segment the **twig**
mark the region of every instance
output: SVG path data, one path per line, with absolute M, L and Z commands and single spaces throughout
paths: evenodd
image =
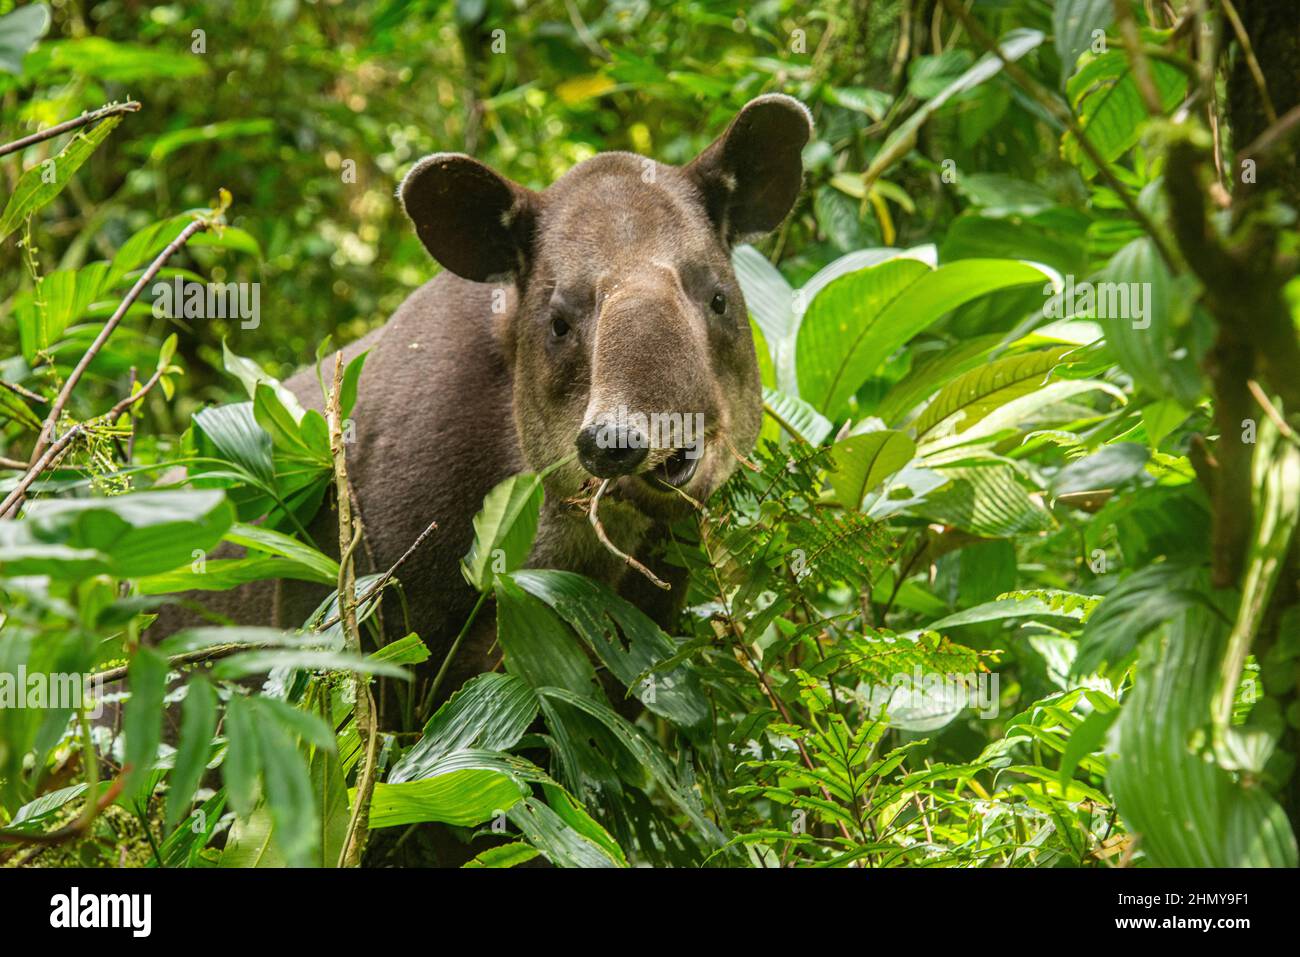
M 1260 94 L 1262 107 L 1270 123 L 1277 123 L 1278 117 L 1267 88 L 1262 70 L 1254 52 L 1250 38 L 1231 0 L 1222 0 L 1222 6 L 1240 45 L 1249 70 Z
M 0 387 L 12 392 L 25 399 L 43 404 L 47 404 L 49 400 L 41 395 L 16 384 L 0 380 Z
M 363 607 L 387 585 L 397 571 L 437 527 L 438 522 L 434 521 L 424 530 L 390 568 L 362 594 L 356 603 L 356 607 Z M 340 622 L 340 614 L 337 613 L 314 630 L 322 631 Z
M 142 105 L 136 101 L 129 101 L 119 104 L 112 104 L 20 139 L 0 145 L 0 157 L 13 153 L 40 142 L 51 139 L 69 131 L 98 122 L 110 116 L 139 111 Z
M 1275 121 L 1250 143 L 1242 152 L 1242 156 L 1259 159 L 1281 145 L 1300 128 L 1300 105 L 1297 105 Z
M 168 670 L 191 664 L 220 659 L 244 651 L 257 649 L 262 646 L 246 643 L 236 643 L 209 647 L 168 657 L 167 662 Z M 119 681 L 127 677 L 128 666 L 123 665 L 90 674 L 89 683 L 95 686 Z
M 87 422 L 77 423 L 50 445 L 38 461 L 28 467 L 26 473 L 16 486 L 0 505 L 0 520 L 4 517 L 22 501 L 30 487 L 39 476 L 50 467 L 76 437 L 101 420 L 110 424 L 130 406 L 145 397 L 161 378 L 163 371 L 160 367 L 139 391 L 119 401 L 105 414 Z
M 962 6 L 957 0 L 942 0 L 949 12 L 959 19 L 975 41 L 999 58 L 1006 74 L 1064 125 L 1068 128 L 1108 186 L 1120 200 L 1128 213 L 1149 236 L 1168 268 L 1175 273 L 1179 271 L 1177 259 L 1150 217 L 1142 210 L 1082 128 L 1073 113 L 1031 76 L 1005 55 L 1000 46 Z
M 63 843 L 83 836 L 96 817 L 118 797 L 124 787 L 124 778 L 119 775 L 97 800 L 93 800 L 88 813 L 80 816 L 70 824 L 53 832 L 43 833 L 38 832 L 32 833 L 0 828 L 0 841 L 35 844 L 51 845 Z
M 28 467 L 28 463 L 20 460 L 11 459 L 7 457 L 0 456 L 0 468 L 21 470 L 25 471 Z
M 344 371 L 343 356 L 341 352 L 336 354 L 332 387 L 326 405 L 337 497 L 340 556 L 337 592 L 345 644 L 358 655 L 362 652 L 356 614 L 355 576 L 352 555 L 363 533 L 352 517 L 350 489 L 347 473 L 341 406 L 341 397 Z M 367 676 L 357 672 L 353 676 L 355 690 L 355 718 L 358 731 L 368 742 L 363 764 L 358 770 L 356 796 L 338 862 L 339 867 L 360 867 L 368 833 L 369 808 L 376 776 L 375 757 L 378 731 L 375 716 L 375 708 Z
M 1148 114 L 1154 118 L 1162 114 L 1162 104 L 1151 74 L 1149 63 L 1143 51 L 1139 28 L 1128 0 L 1114 0 L 1113 4 L 1118 22 L 1122 39 L 1127 50 L 1135 83 Z
M 186 226 L 176 238 L 163 249 L 132 287 L 70 374 L 56 398 L 37 439 L 30 461 L 35 463 L 48 447 L 59 419 L 75 387 L 91 362 L 103 347 L 124 316 L 172 255 L 185 245 L 193 235 L 210 227 L 209 220 L 197 218 Z M 0 507 L 0 516 L 4 515 L 4 509 Z
M 622 559 L 625 563 L 645 576 L 653 585 L 664 590 L 671 590 L 671 585 L 658 577 L 648 568 L 636 559 L 616 547 L 608 537 L 599 519 L 598 510 L 599 501 L 609 485 L 609 480 L 605 479 L 602 483 L 591 500 L 589 511 L 589 520 L 602 544 L 612 553 Z

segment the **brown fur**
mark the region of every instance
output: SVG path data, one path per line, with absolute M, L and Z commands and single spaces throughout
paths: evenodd
M 811 131 L 806 109 L 788 97 L 768 96 L 747 105 L 719 140 L 687 167 L 670 167 L 627 153 L 602 154 L 584 162 L 540 194 L 515 185 L 468 157 L 440 153 L 416 164 L 400 193 L 421 238 L 447 270 L 413 293 L 384 327 L 344 351 L 348 357 L 369 348 L 354 416 L 357 431 L 347 459 L 375 571 L 392 565 L 432 520 L 440 527 L 401 570 L 412 627 L 425 639 L 439 663 L 476 597 L 457 565 L 472 543 L 472 520 L 492 486 L 521 470 L 539 470 L 572 455 L 578 432 L 620 406 L 644 412 L 704 412 L 707 438 L 697 470 L 683 490 L 702 501 L 728 477 L 756 439 L 762 418 L 759 378 L 744 300 L 730 265 L 730 246 L 741 237 L 775 228 L 788 212 L 800 186 L 799 152 Z M 582 509 L 567 502 L 593 483 L 576 459 L 554 471 L 545 483 L 546 502 L 530 565 L 575 570 L 613 585 L 666 624 L 683 589 L 659 593 L 599 543 Z M 631 473 L 614 479 L 601 513 L 612 540 L 671 577 L 670 569 L 652 560 L 667 523 L 689 508 L 682 498 Z M 300 625 L 324 591 L 289 582 L 277 601 L 265 585 L 217 601 L 239 621 L 267 623 L 274 605 L 284 626 Z M 488 614 L 462 652 L 444 694 L 492 663 L 485 657 L 494 633 Z M 307 371 L 287 383 L 307 407 L 322 406 L 315 374 Z M 332 513 L 325 508 L 313 529 L 321 546 L 337 555 Z M 404 634 L 399 604 L 390 599 L 383 608 L 390 635 Z M 665 462 L 673 448 L 651 449 L 640 471 Z M 557 339 L 552 322 L 560 315 L 569 333 Z M 726 303 L 722 316 L 710 309 L 719 293 Z

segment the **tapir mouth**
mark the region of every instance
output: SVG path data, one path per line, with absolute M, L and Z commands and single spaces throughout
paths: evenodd
M 674 451 L 672 455 L 652 468 L 641 474 L 651 485 L 661 487 L 682 488 L 694 477 L 703 454 L 703 450 L 699 448 L 681 448 Z

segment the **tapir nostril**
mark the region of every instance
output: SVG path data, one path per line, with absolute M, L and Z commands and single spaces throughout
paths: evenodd
M 632 473 L 647 458 L 649 442 L 637 429 L 596 424 L 580 430 L 576 443 L 580 464 L 591 474 L 600 478 L 610 478 Z

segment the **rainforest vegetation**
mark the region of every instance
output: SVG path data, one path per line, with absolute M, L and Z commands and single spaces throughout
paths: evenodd
M 563 0 L 50 1 L 0 3 L 0 789 L 0 862 L 6 866 L 411 866 L 443 863 L 438 835 L 451 835 L 475 867 L 1294 867 L 1297 863 L 1300 636 L 1300 228 L 1300 31 L 1288 0 L 753 0 Z M 768 91 L 798 97 L 814 114 L 800 200 L 777 232 L 733 250 L 763 377 L 763 434 L 734 477 L 674 530 L 674 562 L 690 571 L 684 611 L 668 629 L 593 580 L 526 564 L 543 495 L 535 474 L 513 476 L 484 499 L 463 573 L 497 617 L 497 664 L 434 709 L 431 686 L 453 648 L 378 639 L 377 599 L 422 587 L 305 533 L 315 514 L 338 508 L 345 433 L 365 357 L 337 370 L 323 358 L 381 325 L 436 269 L 393 195 L 407 169 L 435 150 L 466 152 L 534 190 L 600 151 L 622 150 L 683 164 L 711 142 L 743 104 Z M 154 643 L 145 631 L 165 604 L 272 579 L 319 582 L 334 595 L 296 629 L 209 622 Z M 253 308 L 216 318 L 154 290 L 188 280 L 257 289 Z M 303 409 L 280 383 L 318 363 L 326 413 Z M 56 675 L 85 676 L 95 700 L 54 700 Z

